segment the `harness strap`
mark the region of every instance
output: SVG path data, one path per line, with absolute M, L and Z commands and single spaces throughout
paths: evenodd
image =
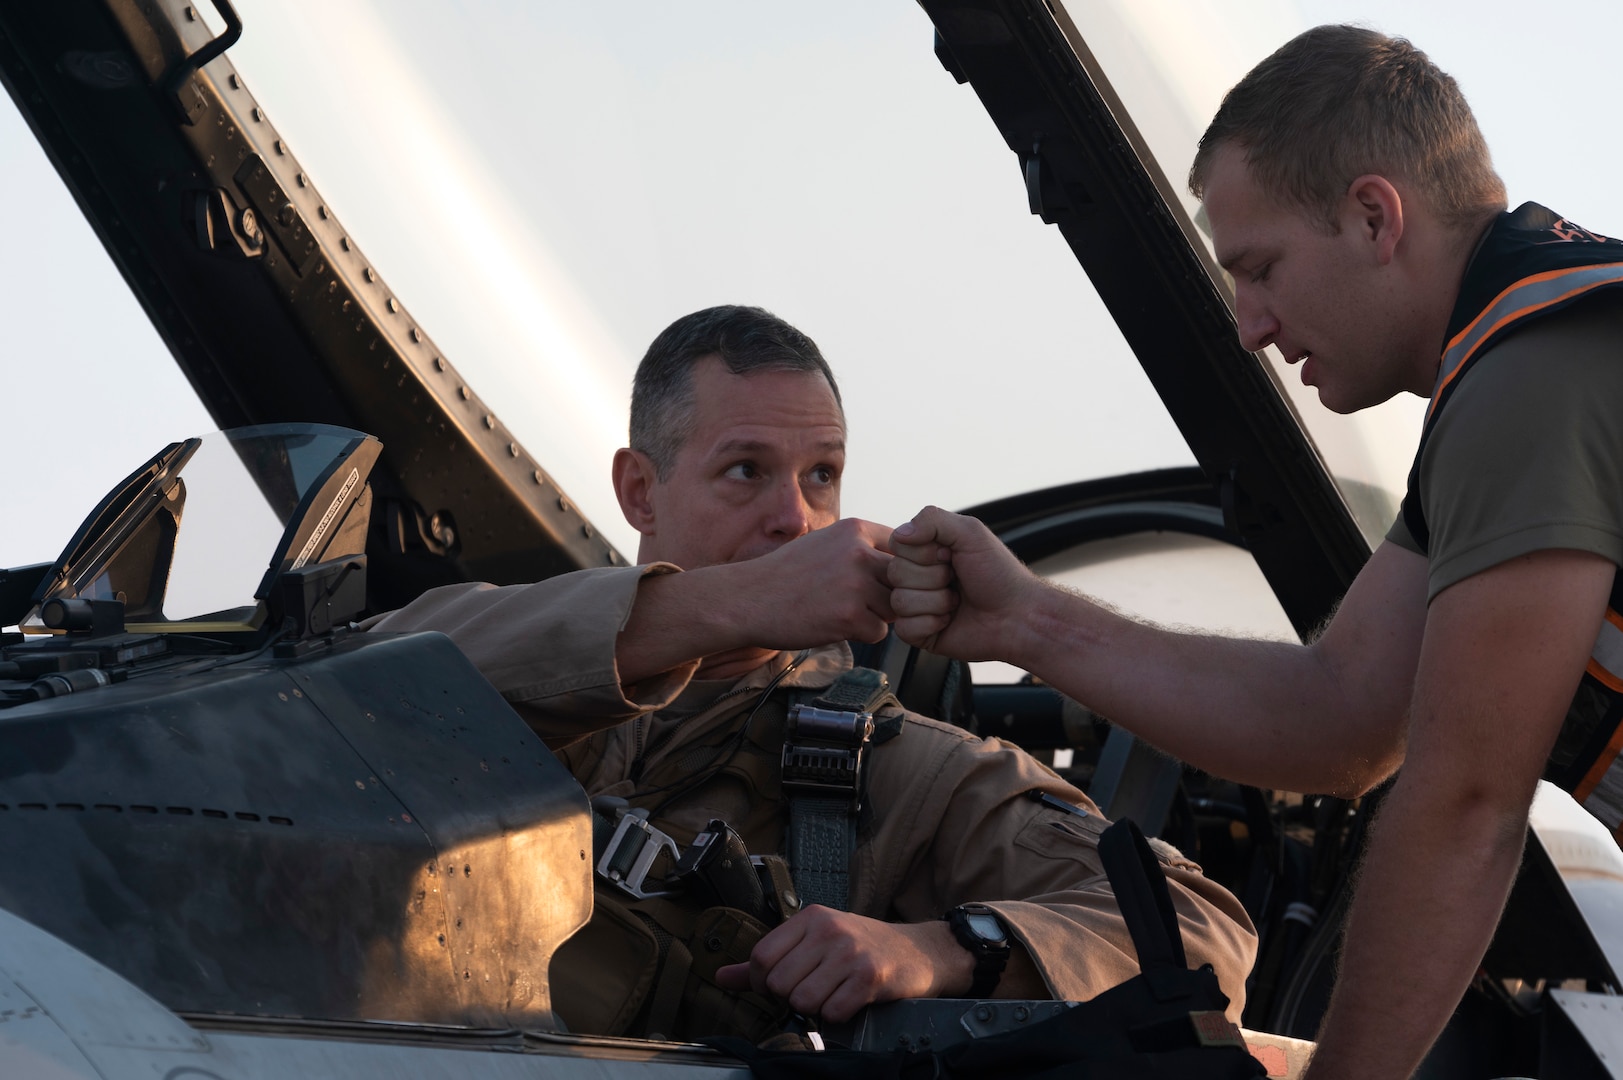
M 801 898 L 786 859 L 780 856 L 773 855 L 761 857 L 760 862 L 772 892 L 772 904 L 776 909 L 781 920 L 786 920 L 798 912 L 805 902 Z
M 677 938 L 669 935 L 647 1016 L 647 1038 L 658 1040 L 673 1038 L 677 1030 L 678 1012 L 683 1002 L 689 977 L 693 967 L 693 956 L 687 945 Z
M 865 668 L 852 668 L 808 703 L 791 704 L 782 762 L 783 785 L 789 806 L 787 845 L 789 862 L 801 904 L 817 904 L 843 911 L 849 910 L 850 867 L 856 851 L 858 818 L 865 787 L 865 758 L 874 733 L 874 711 L 890 706 L 900 708 L 884 673 Z
M 882 672 L 872 669 L 855 667 L 840 675 L 831 685 L 819 692 L 811 704 L 828 709 L 858 712 L 874 712 L 888 700 L 895 700 L 890 691 L 888 677 Z
M 788 857 L 802 904 L 816 904 L 842 911 L 849 910 L 849 866 L 855 851 L 856 815 L 850 812 L 848 800 L 837 798 L 791 797 Z
M 1187 969 L 1187 963 L 1176 912 L 1171 900 L 1163 869 L 1135 822 L 1123 817 L 1104 831 L 1099 842 L 1099 854 L 1139 959 L 1141 970 L 1147 975 L 1158 969 Z

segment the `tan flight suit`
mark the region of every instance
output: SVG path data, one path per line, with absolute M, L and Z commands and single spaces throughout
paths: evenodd
M 1097 854 L 1098 835 L 1107 824 L 1093 803 L 1023 751 L 994 738 L 979 739 L 955 727 L 910 714 L 899 735 L 869 750 L 868 800 L 851 877 L 850 910 L 875 919 L 908 923 L 936 920 L 957 904 L 983 901 L 996 909 L 1054 999 L 1086 1000 L 1138 974 L 1137 959 Z M 459 585 L 433 590 L 402 610 L 372 620 L 367 628 L 382 631 L 438 630 L 447 634 L 568 765 L 590 795 L 619 795 L 652 809 L 664 796 L 641 797 L 631 776 L 638 753 L 649 776 L 667 759 L 684 757 L 682 774 L 702 772 L 747 742 L 737 732 L 772 676 L 791 661 L 787 653 L 738 681 L 717 703 L 651 735 L 656 713 L 674 700 L 687 684 L 696 664 L 623 688 L 614 667 L 616 636 L 627 620 L 641 575 L 675 570 L 657 565 L 576 572 L 524 586 Z M 1213 964 L 1237 1021 L 1256 947 L 1255 931 L 1239 902 L 1185 859 L 1169 861 L 1167 874 L 1191 966 Z M 739 830 L 752 854 L 781 853 L 787 810 L 779 790 L 756 791 L 748 780 L 724 772 L 654 816 L 652 823 L 685 844 L 715 816 Z M 825 687 L 852 664 L 850 649 L 842 643 L 810 652 L 781 685 L 796 688 Z M 1026 794 L 1036 788 L 1086 809 L 1085 819 L 1044 807 Z M 776 694 L 751 729 L 782 722 L 787 707 Z M 1041 996 L 1034 977 L 1027 987 L 1000 983 L 1001 996 Z

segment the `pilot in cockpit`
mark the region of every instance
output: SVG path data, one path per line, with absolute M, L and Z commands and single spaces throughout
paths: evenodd
M 834 376 L 811 339 L 762 309 L 725 305 L 679 318 L 652 343 L 635 376 L 629 443 L 612 461 L 621 510 L 641 535 L 637 566 L 584 570 L 524 586 L 448 585 L 368 624 L 386 631 L 433 629 L 448 634 L 566 763 L 594 801 L 598 882 L 593 920 L 558 952 L 552 967 L 553 1004 L 574 1031 L 680 1037 L 728 1033 L 760 1038 L 776 1030 L 789 1011 L 839 1022 L 875 1001 L 940 996 L 1088 999 L 1138 974 L 1137 959 L 1097 854 L 1104 817 L 1088 798 L 1018 748 L 903 710 L 874 672 L 854 668 L 848 640 L 878 641 L 892 619 L 886 527 L 839 515 L 847 424 Z M 1192 965 L 1213 964 L 1238 1018 L 1256 935 L 1240 903 L 1169 846 L 1161 854 Z

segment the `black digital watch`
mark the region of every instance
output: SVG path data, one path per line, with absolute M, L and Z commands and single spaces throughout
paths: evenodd
M 984 904 L 970 903 L 950 909 L 944 916 L 956 940 L 974 956 L 975 964 L 968 996 L 978 998 L 990 995 L 996 987 L 1009 959 L 1010 951 L 1007 933 L 1000 918 L 994 910 Z

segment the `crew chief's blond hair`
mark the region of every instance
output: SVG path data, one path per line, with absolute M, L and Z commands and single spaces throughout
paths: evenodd
M 1506 194 L 1476 121 L 1456 82 L 1407 41 L 1355 26 L 1325 25 L 1303 32 L 1260 63 L 1229 91 L 1201 140 L 1189 177 L 1190 191 L 1201 198 L 1213 155 L 1224 144 L 1242 149 L 1254 179 L 1265 190 L 1334 231 L 1338 207 L 1353 178 L 1372 173 L 1407 182 L 1449 228 L 1477 229 L 1485 218 L 1506 208 Z

